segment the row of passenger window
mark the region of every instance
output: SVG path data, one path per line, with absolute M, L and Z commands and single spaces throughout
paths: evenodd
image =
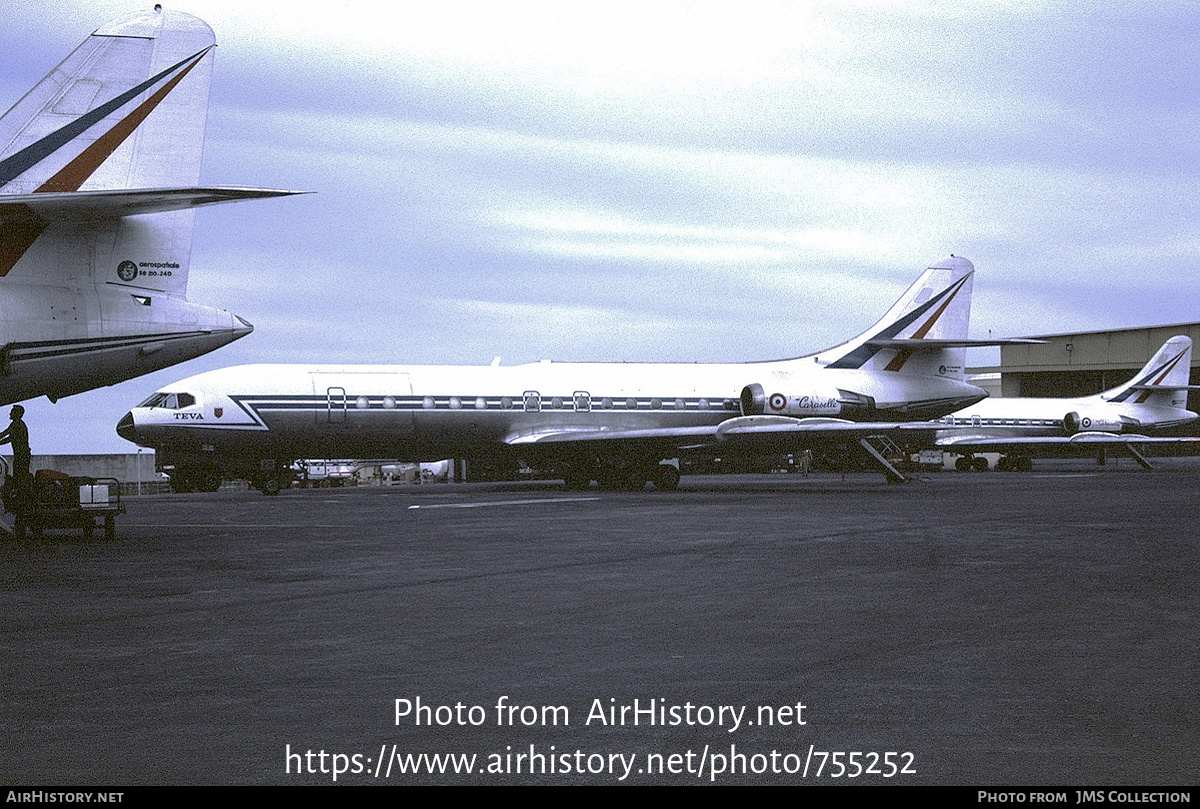
M 952 426 L 1059 426 L 1063 422 L 1053 419 L 1015 419 L 983 418 L 976 416 L 963 417 L 959 416 L 946 416 L 941 418 L 939 422 Z
M 579 412 L 587 412 L 596 407 L 605 410 L 621 409 L 634 410 L 644 407 L 657 410 L 666 408 L 678 410 L 688 409 L 688 402 L 684 398 L 666 399 L 655 397 L 648 399 L 603 397 L 594 401 L 588 392 L 577 392 L 571 397 L 554 396 L 544 400 L 537 391 L 527 391 L 520 397 L 505 396 L 490 400 L 483 397 L 466 397 L 452 396 L 445 399 L 426 396 L 420 401 L 423 409 L 447 408 L 452 409 L 474 408 L 481 411 L 490 407 L 510 410 L 516 407 L 529 412 L 537 412 L 545 408 L 556 410 L 569 409 Z M 733 399 L 715 400 L 701 398 L 695 401 L 694 410 L 738 410 L 738 404 Z M 355 401 L 356 409 L 368 409 L 371 401 L 365 396 L 359 396 Z M 382 400 L 382 408 L 394 409 L 397 403 L 395 397 L 385 396 Z M 331 404 L 336 402 L 331 392 Z

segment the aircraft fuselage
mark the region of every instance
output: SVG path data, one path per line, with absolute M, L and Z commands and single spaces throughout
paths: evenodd
M 979 433 L 991 437 L 1034 437 L 1067 436 L 1085 431 L 1099 431 L 1115 433 L 1153 431 L 1185 424 L 1195 419 L 1197 415 L 1183 407 L 1171 407 L 1131 403 L 1111 403 L 1097 397 L 1083 398 L 1035 398 L 1023 397 L 1010 399 L 988 399 L 940 419 L 949 429 L 939 434 L 939 438 L 954 436 L 965 437 L 976 427 Z
M 104 385 L 109 385 L 197 357 L 251 333 L 253 326 L 229 312 L 189 301 L 178 295 L 113 285 L 48 286 L 23 283 L 7 283 L 0 298 L 0 405 L 43 395 L 56 399 Z
M 175 393 L 174 408 L 152 399 L 128 413 L 118 430 L 123 437 L 162 452 L 165 460 L 200 459 L 231 464 L 238 458 L 385 457 L 416 461 L 453 457 L 537 456 L 544 453 L 588 453 L 588 441 L 541 444 L 541 437 L 566 432 L 579 436 L 710 427 L 741 413 L 740 394 L 746 386 L 758 383 L 778 402 L 783 398 L 793 407 L 811 407 L 811 416 L 913 420 L 935 416 L 979 399 L 983 391 L 954 378 L 898 376 L 887 380 L 872 372 L 823 368 L 809 358 L 775 362 L 734 364 L 584 363 L 541 362 L 515 366 L 477 367 L 443 366 L 340 366 L 254 365 L 222 369 L 182 380 L 159 393 Z M 874 403 L 873 410 L 843 413 L 848 392 Z M 647 452 L 646 442 L 638 441 L 637 453 Z M 679 445 L 677 436 L 662 444 Z

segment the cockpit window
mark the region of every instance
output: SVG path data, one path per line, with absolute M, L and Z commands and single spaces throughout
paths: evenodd
M 150 408 L 161 407 L 165 409 L 178 409 L 191 406 L 195 404 L 196 400 L 193 395 L 186 393 L 164 393 L 160 392 L 153 395 L 138 406 L 144 408 Z

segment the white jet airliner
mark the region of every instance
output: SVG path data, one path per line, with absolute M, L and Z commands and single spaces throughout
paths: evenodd
M 868 437 L 917 429 L 905 423 L 939 416 L 985 397 L 985 392 L 964 382 L 964 347 L 1008 341 L 972 341 L 967 338 L 973 271 L 970 261 L 954 255 L 929 267 L 876 325 L 852 340 L 813 355 L 778 361 L 725 364 L 604 363 L 539 362 L 514 366 L 344 366 L 248 365 L 203 373 L 165 387 L 126 415 L 116 429 L 122 437 L 157 450 L 160 465 L 171 466 L 181 487 L 212 488 L 224 476 L 249 478 L 267 493 L 278 491 L 280 470 L 297 457 L 388 457 L 409 461 L 461 458 L 484 464 L 525 462 L 560 474 L 572 488 L 586 486 L 593 480 L 624 487 L 674 488 L 679 479 L 678 467 L 662 461 L 687 453 L 727 453 L 738 450 L 780 453 L 822 442 L 860 443 L 894 477 L 901 477 L 871 445 Z
M 997 469 L 1028 471 L 1035 455 L 1083 455 L 1106 449 L 1124 449 L 1146 468 L 1150 465 L 1136 447 L 1156 443 L 1173 444 L 1199 442 L 1196 438 L 1145 435 L 1145 433 L 1185 424 L 1197 418 L 1197 414 L 1187 409 L 1187 391 L 1200 388 L 1189 384 L 1192 344 L 1187 336 L 1177 336 L 1170 338 L 1131 380 L 1110 390 L 1092 396 L 1073 398 L 1014 397 L 986 399 L 940 419 L 947 428 L 937 431 L 936 446 L 959 455 L 956 466 L 960 471 L 987 470 L 987 460 L 973 453 L 1004 452 Z
M 205 354 L 251 332 L 253 326 L 229 312 L 189 302 L 186 295 L 195 207 L 208 204 L 285 195 L 295 192 L 240 188 L 198 187 L 214 45 L 213 31 L 196 17 L 155 7 L 153 11 L 132 14 L 103 25 L 0 119 L 0 404 L 46 395 L 50 400 L 128 379 Z

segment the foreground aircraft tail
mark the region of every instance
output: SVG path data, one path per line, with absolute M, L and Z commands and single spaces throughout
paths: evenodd
M 1124 384 L 1100 394 L 1101 398 L 1107 401 L 1186 409 L 1188 390 L 1198 388 L 1189 384 L 1191 364 L 1192 343 L 1189 337 L 1180 335 L 1170 338 L 1135 376 Z
M 82 283 L 125 285 L 137 291 L 185 295 L 190 258 L 194 207 L 208 203 L 277 195 L 287 192 L 198 188 L 214 45 L 213 32 L 202 20 L 156 6 L 154 10 L 130 15 L 103 25 L 0 119 L 0 283 L 10 286 L 22 283 L 76 286 Z
M 974 268 L 970 260 L 952 255 L 931 265 L 876 324 L 854 339 L 816 354 L 817 362 L 829 368 L 874 370 L 907 375 L 937 376 L 959 380 L 963 380 L 966 346 L 980 344 L 967 339 Z
M 199 19 L 155 6 L 153 10 L 129 15 L 103 25 L 0 119 L 0 401 L 11 402 L 46 394 L 51 400 L 154 371 L 207 353 L 251 332 L 252 325 L 226 311 L 186 300 L 195 207 L 205 204 L 286 195 L 294 192 L 238 188 L 198 187 L 214 47 L 213 31 Z

